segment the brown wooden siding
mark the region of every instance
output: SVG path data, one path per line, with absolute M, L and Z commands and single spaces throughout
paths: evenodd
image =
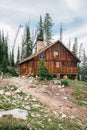
M 35 75 L 37 74 L 38 66 L 39 68 L 39 64 L 40 58 L 39 60 L 39 55 L 42 55 L 40 54 L 44 55 L 45 66 L 46 65 L 48 69 L 48 70 L 54 74 L 76 74 L 78 73 L 78 69 L 77 64 L 78 62 L 76 58 L 67 50 L 66 49 L 66 48 L 59 43 L 54 44 L 52 47 L 51 47 L 45 50 L 41 53 L 33 58 L 33 59 L 28 61 L 21 64 L 20 65 L 20 69 L 19 71 L 20 75 L 30 75 L 28 74 L 33 75 L 31 74 Z M 54 51 L 58 52 L 58 55 L 54 56 Z M 59 67 L 56 67 L 56 62 L 59 62 Z

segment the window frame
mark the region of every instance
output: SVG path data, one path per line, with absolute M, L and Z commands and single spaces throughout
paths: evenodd
M 58 50 L 54 50 L 54 56 L 58 56 L 59 55 L 59 51 Z
M 59 61 L 56 61 L 56 68 L 59 68 L 60 65 Z

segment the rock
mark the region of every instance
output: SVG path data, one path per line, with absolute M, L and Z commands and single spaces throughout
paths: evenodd
M 58 85 L 58 88 L 62 88 L 62 86 L 60 85 Z
M 4 93 L 4 91 L 2 90 L 0 90 L 0 95 L 3 95 Z
M 38 86 L 34 84 L 30 84 L 29 88 L 36 88 Z
M 10 96 L 11 94 L 11 92 L 5 92 L 6 97 L 7 96 Z
M 38 104 L 34 104 L 33 107 L 35 108 L 39 108 L 41 106 Z
M 52 82 L 56 85 L 61 85 L 61 81 L 59 80 L 55 80 Z
M 68 100 L 68 98 L 67 97 L 63 97 L 64 100 Z
M 58 114 L 56 111 L 53 111 L 54 116 L 55 115 L 59 115 Z
M 64 75 L 63 77 L 64 79 L 68 79 L 67 75 Z
M 32 98 L 32 101 L 36 102 L 38 100 L 36 98 Z
M 0 111 L 0 117 L 4 116 L 5 115 L 11 115 L 15 118 L 22 119 L 26 120 L 28 115 L 28 112 L 26 110 L 18 109 L 20 108 L 16 108 L 11 110 L 5 111 Z
M 72 118 L 70 119 L 74 119 L 76 118 L 72 115 L 68 117 Z
M 27 77 L 25 76 L 21 76 L 22 79 L 25 79 Z
M 42 89 L 43 88 L 47 88 L 49 86 L 47 85 L 43 85 Z
M 66 86 L 64 85 L 60 86 L 63 88 Z
M 17 88 L 16 93 L 20 93 L 21 91 L 22 90 L 18 89 Z
M 61 117 L 62 119 L 68 117 L 64 114 L 62 114 Z
M 30 106 L 25 106 L 24 108 L 28 110 L 31 110 Z
M 56 92 L 56 96 L 59 96 L 61 94 L 57 93 Z
M 50 118 L 48 118 L 48 122 L 51 122 L 53 120 Z
M 34 84 L 35 80 L 35 78 L 33 77 L 29 77 L 29 82 L 30 84 Z

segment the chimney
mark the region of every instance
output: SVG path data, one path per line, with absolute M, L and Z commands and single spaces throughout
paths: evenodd
M 36 45 L 37 47 L 37 52 L 38 52 L 45 47 L 44 42 L 42 41 L 37 41 Z

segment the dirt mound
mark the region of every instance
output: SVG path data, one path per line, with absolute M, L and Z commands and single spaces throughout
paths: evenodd
M 23 90 L 24 92 L 32 94 L 33 96 L 39 99 L 42 103 L 47 105 L 55 114 L 56 116 L 60 114 L 65 114 L 65 115 L 70 117 L 73 118 L 80 118 L 82 120 L 87 120 L 87 108 L 84 106 L 80 106 L 77 104 L 73 102 L 72 101 L 72 92 L 74 91 L 73 87 L 62 87 L 58 86 L 61 84 L 57 83 L 57 84 L 52 81 L 44 82 L 45 81 L 41 82 L 40 82 L 36 80 L 33 78 L 29 79 L 31 78 L 21 78 L 19 77 L 17 78 L 12 77 L 10 78 L 3 79 L 4 84 L 6 82 L 10 83 L 8 84 L 12 84 L 16 85 L 19 88 Z

